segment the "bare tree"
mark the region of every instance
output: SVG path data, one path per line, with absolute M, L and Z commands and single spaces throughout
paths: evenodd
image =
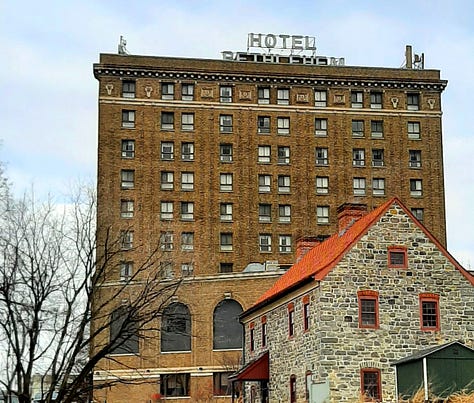
M 0 386 L 8 396 L 16 396 L 20 403 L 30 403 L 32 399 L 32 384 L 34 373 L 42 374 L 41 400 L 45 402 L 71 402 L 88 401 L 92 386 L 92 371 L 101 360 L 112 359 L 111 353 L 123 351 L 136 352 L 144 337 L 153 337 L 159 329 L 159 318 L 164 307 L 179 287 L 179 279 L 163 281 L 160 259 L 162 255 L 160 245 L 133 245 L 127 241 L 128 230 L 113 228 L 101 228 L 100 237 L 96 239 L 96 196 L 90 187 L 82 187 L 67 204 L 60 206 L 50 201 L 37 203 L 33 192 L 18 200 L 10 198 L 7 186 L 6 199 L 2 198 L 2 223 L 0 230 Z M 124 249 L 138 257 L 131 272 L 119 280 L 119 274 L 123 261 Z M 123 382 L 115 378 L 110 382 Z

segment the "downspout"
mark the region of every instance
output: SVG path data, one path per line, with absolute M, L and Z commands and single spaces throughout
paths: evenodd
M 423 359 L 423 375 L 424 391 L 424 395 L 425 401 L 428 401 L 429 395 L 428 384 L 427 365 L 427 361 L 425 356 Z
M 397 366 L 395 366 L 395 392 L 396 402 L 400 401 L 399 400 L 398 382 L 398 373 Z

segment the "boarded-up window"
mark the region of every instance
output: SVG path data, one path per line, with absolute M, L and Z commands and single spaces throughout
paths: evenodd
M 129 308 L 124 306 L 117 309 L 111 314 L 110 329 L 110 342 L 112 346 L 111 351 L 112 354 L 134 354 L 139 352 L 139 343 L 138 326 Z
M 191 322 L 190 313 L 188 307 L 181 303 L 172 303 L 164 309 L 162 317 L 161 340 L 161 352 L 178 351 L 191 351 Z
M 220 302 L 215 308 L 213 318 L 213 349 L 238 349 L 242 348 L 243 336 L 243 328 L 239 321 L 239 316 L 242 311 L 242 306 L 236 301 L 231 299 L 227 299 Z

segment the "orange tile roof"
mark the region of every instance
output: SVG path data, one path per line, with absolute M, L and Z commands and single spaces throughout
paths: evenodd
M 261 296 L 250 310 L 260 305 L 264 305 L 265 302 L 283 294 L 288 290 L 312 278 L 320 282 L 335 266 L 345 254 L 368 230 L 388 209 L 392 204 L 398 204 L 420 227 L 426 234 L 474 286 L 474 277 L 469 274 L 459 264 L 433 236 L 426 228 L 415 219 L 411 213 L 401 202 L 398 198 L 394 197 L 361 218 L 357 221 L 348 229 L 335 234 L 320 244 L 311 249 L 300 261 L 296 263 L 284 274 L 276 281 L 274 285 Z

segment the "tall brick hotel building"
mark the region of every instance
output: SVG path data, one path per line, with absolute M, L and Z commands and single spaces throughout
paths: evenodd
M 133 251 L 133 244 L 161 245 L 163 280 L 184 278 L 168 308 L 185 320 L 173 327 L 162 324 L 161 335 L 141 341 L 129 352 L 114 355 L 98 367 L 94 374 L 97 384 L 117 376 L 127 377 L 131 384 L 112 387 L 96 393 L 101 402 L 148 402 L 160 396 L 170 402 L 176 397 L 220 396 L 217 400 L 230 401 L 226 376 L 238 367 L 241 354 L 241 327 L 236 318 L 296 260 L 297 251 L 337 231 L 338 206 L 344 203 L 364 203 L 370 211 L 396 195 L 444 246 L 446 242 L 443 170 L 441 94 L 446 85 L 438 70 L 424 69 L 422 58 L 412 58 L 410 46 L 406 51 L 406 65 L 402 68 L 359 67 L 346 65 L 345 59 L 316 56 L 310 45 L 299 54 L 283 49 L 278 53 L 244 52 L 224 52 L 221 60 L 144 56 L 125 54 L 100 54 L 100 62 L 94 65 L 94 76 L 99 82 L 98 201 L 99 233 L 112 226 L 123 231 L 126 245 L 119 270 L 111 271 L 108 285 L 119 286 L 133 273 L 134 266 L 143 258 Z M 287 37 L 284 48 L 292 39 L 301 50 L 308 37 Z M 274 35 L 257 37 L 269 45 L 274 44 Z

